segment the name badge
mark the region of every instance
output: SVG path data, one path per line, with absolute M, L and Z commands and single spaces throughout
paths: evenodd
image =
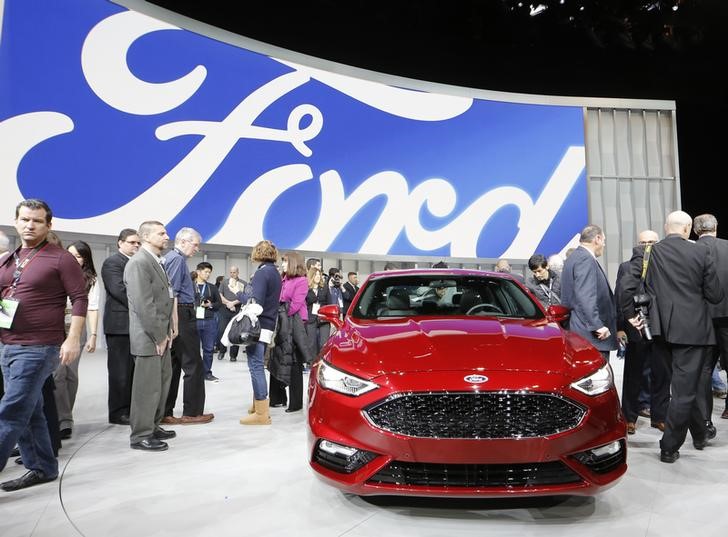
M 320 304 L 318 303 L 313 303 L 312 306 L 312 314 L 316 315 L 320 307 Z
M 196 319 L 205 319 L 205 308 L 201 306 L 197 306 L 199 307 L 196 307 Z
M 169 298 L 172 299 L 174 298 L 174 292 L 172 287 L 170 285 L 168 288 Z
M 1 300 L 0 301 L 0 328 L 7 329 L 11 328 L 17 309 L 19 305 L 19 301 L 11 298 L 6 298 Z

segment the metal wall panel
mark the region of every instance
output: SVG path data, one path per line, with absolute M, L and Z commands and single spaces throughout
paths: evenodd
M 602 226 L 608 242 L 601 263 L 614 284 L 619 264 L 630 257 L 638 233 L 645 229 L 654 229 L 662 238 L 664 220 L 667 214 L 680 208 L 679 182 L 674 110 L 652 109 L 648 110 L 586 107 L 585 112 L 585 123 L 587 146 L 587 177 L 589 193 L 589 222 Z

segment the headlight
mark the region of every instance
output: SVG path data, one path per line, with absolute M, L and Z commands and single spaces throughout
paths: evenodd
M 598 395 L 607 392 L 613 385 L 613 376 L 611 367 L 607 364 L 596 372 L 571 384 L 571 387 L 587 395 L 592 396 Z
M 378 385 L 337 369 L 323 361 L 321 361 L 319 365 L 317 376 L 317 381 L 323 388 L 332 390 L 347 395 L 354 396 L 358 396 L 378 388 Z

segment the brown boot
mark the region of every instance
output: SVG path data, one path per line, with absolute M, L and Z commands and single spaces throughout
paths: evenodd
M 271 418 L 269 412 L 269 399 L 263 400 L 255 400 L 254 403 L 255 413 L 244 417 L 239 420 L 240 425 L 267 425 L 271 424 Z

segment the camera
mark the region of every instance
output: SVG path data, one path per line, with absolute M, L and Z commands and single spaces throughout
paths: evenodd
M 634 296 L 633 299 L 635 309 L 639 317 L 643 324 L 641 331 L 642 336 L 648 341 L 652 341 L 652 335 L 649 326 L 649 306 L 651 302 L 649 295 L 642 293 Z
M 341 274 L 339 273 L 337 273 L 332 276 L 332 285 L 336 287 L 342 286 L 341 285 Z

